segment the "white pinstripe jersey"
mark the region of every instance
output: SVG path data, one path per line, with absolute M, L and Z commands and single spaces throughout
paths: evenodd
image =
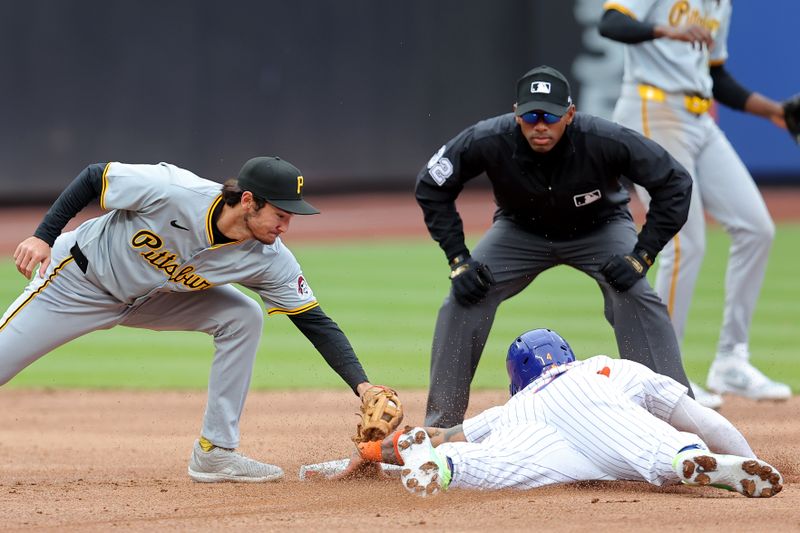
M 730 0 L 610 0 L 604 4 L 604 10 L 615 9 L 639 21 L 656 25 L 679 27 L 695 23 L 707 27 L 714 38 L 714 46 L 710 51 L 705 47 L 693 47 L 691 43 L 663 38 L 648 41 L 624 47 L 624 82 L 655 86 L 668 92 L 698 94 L 708 98 L 712 95 L 712 82 L 709 72 L 709 65 L 723 64 L 727 58 L 727 39 L 732 8 Z
M 199 290 L 230 283 L 238 283 L 258 293 L 271 314 L 297 314 L 318 305 L 295 257 L 279 238 L 270 246 L 251 240 L 219 244 L 214 242 L 212 227 L 212 213 L 222 200 L 220 184 L 199 177 L 188 171 L 166 163 L 155 165 L 134 165 L 111 162 L 104 171 L 100 206 L 110 213 L 85 222 L 74 231 L 74 237 L 89 262 L 87 278 L 122 302 L 133 304 L 155 292 L 182 292 Z M 68 233 L 59 238 L 72 238 Z
M 467 442 L 480 442 L 499 429 L 539 422 L 547 423 L 551 416 L 545 404 L 551 402 L 539 402 L 539 398 L 553 400 L 554 389 L 548 386 L 554 380 L 559 380 L 558 394 L 562 396 L 555 402 L 563 412 L 568 413 L 571 407 L 587 401 L 591 403 L 592 387 L 587 385 L 586 376 L 604 375 L 619 393 L 661 420 L 668 421 L 675 406 L 682 396 L 687 393 L 687 388 L 669 377 L 654 372 L 643 365 L 629 360 L 613 359 L 603 354 L 588 359 L 554 367 L 545 372 L 541 376 L 511 398 L 506 404 L 488 409 L 476 416 L 465 420 L 462 426 Z

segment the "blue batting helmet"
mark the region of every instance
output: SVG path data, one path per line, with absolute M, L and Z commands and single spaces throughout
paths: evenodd
M 510 381 L 510 392 L 512 396 L 524 388 L 541 375 L 543 371 L 554 365 L 564 364 L 576 360 L 575 355 L 568 343 L 557 333 L 548 329 L 535 329 L 521 335 L 509 346 L 506 362 L 506 366 Z

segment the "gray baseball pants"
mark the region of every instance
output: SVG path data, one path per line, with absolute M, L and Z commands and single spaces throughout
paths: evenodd
M 9 308 L 0 320 L 0 385 L 4 384 L 33 362 L 58 347 L 85 334 L 119 325 L 161 331 L 201 331 L 213 336 L 215 348 L 208 384 L 208 399 L 201 432 L 211 442 L 221 447 L 236 448 L 239 444 L 239 421 L 247 394 L 263 325 L 263 312 L 259 304 L 232 286 L 220 286 L 197 292 L 170 292 L 156 293 L 133 305 L 120 302 L 88 279 L 68 253 L 73 243 L 60 238 L 53 247 L 51 263 L 44 278 L 34 277 L 23 293 Z

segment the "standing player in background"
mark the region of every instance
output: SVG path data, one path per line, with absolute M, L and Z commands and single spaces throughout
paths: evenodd
M 468 128 L 442 146 L 417 176 L 416 195 L 431 236 L 439 243 L 450 265 L 451 290 L 438 314 L 432 346 L 430 379 L 426 424 L 446 428 L 461 422 L 468 405 L 470 386 L 499 304 L 523 290 L 542 272 L 557 265 L 569 265 L 593 278 L 603 294 L 605 317 L 613 327 L 621 357 L 635 360 L 688 386 L 677 342 L 665 307 L 644 276 L 653 259 L 685 222 L 689 207 L 691 180 L 686 170 L 658 144 L 629 129 L 599 118 L 575 112 L 566 78 L 552 67 L 543 66 L 530 70 L 518 80 L 514 112 L 486 119 Z M 470 254 L 455 202 L 465 183 L 485 172 L 492 186 L 497 207 L 492 226 Z M 628 208 L 629 194 L 619 179 L 626 174 L 649 191 L 653 199 L 645 226 L 638 233 Z
M 239 444 L 239 424 L 263 327 L 262 306 L 229 284 L 238 283 L 256 292 L 268 308 L 268 315 L 283 314 L 310 340 L 332 368 L 365 400 L 373 389 L 344 332 L 321 310 L 293 254 L 283 244 L 279 236 L 287 230 L 294 214 L 308 215 L 319 212 L 302 198 L 304 178 L 296 167 L 278 158 L 260 157 L 247 161 L 236 179 L 221 185 L 171 165 L 92 164 L 82 171 L 55 202 L 34 234 L 19 245 L 14 255 L 18 271 L 29 278 L 38 264 L 38 273 L 0 320 L 0 384 L 4 384 L 27 366 L 62 344 L 90 332 L 118 325 L 164 331 L 201 331 L 214 337 L 215 351 L 208 382 L 208 400 L 200 436 L 194 445 L 188 468 L 189 477 L 198 482 L 260 482 L 276 480 L 284 476 L 280 467 L 256 461 L 233 451 Z M 97 198 L 107 214 L 84 222 L 76 230 L 61 234 L 63 228 L 79 211 Z
M 767 377 L 750 363 L 749 333 L 775 229 L 760 192 L 740 158 L 708 112 L 713 98 L 729 107 L 767 118 L 779 127 L 786 128 L 782 105 L 760 94 L 747 90 L 737 83 L 723 66 L 727 56 L 727 41 L 732 7 L 730 0 L 615 0 L 604 4 L 605 12 L 599 26 L 601 35 L 625 43 L 623 88 L 614 113 L 614 119 L 658 142 L 688 169 L 694 180 L 690 211 L 686 224 L 662 251 L 655 287 L 668 308 L 678 339 L 682 341 L 691 300 L 705 251 L 705 210 L 721 224 L 732 239 L 726 275 L 724 314 L 716 355 L 708 374 L 706 386 L 717 393 L 730 393 L 754 399 L 784 400 L 791 396 L 790 387 Z M 718 407 L 723 401 L 720 396 L 704 394 L 695 390 L 706 405 Z
M 450 429 L 418 428 L 389 436 L 377 448 L 360 447 L 367 459 L 404 465 L 400 476 L 407 491 L 424 497 L 454 487 L 487 490 L 510 488 L 523 489 L 588 480 L 635 480 L 660 485 L 682 482 L 694 485 L 712 485 L 753 497 L 771 497 L 782 489 L 782 477 L 773 467 L 757 459 L 743 435 L 722 415 L 700 405 L 687 395 L 686 387 L 635 362 L 599 355 L 578 362 L 568 343 L 556 332 L 541 328 L 521 334 L 509 347 L 507 358 L 511 399 L 502 406 L 492 407 Z

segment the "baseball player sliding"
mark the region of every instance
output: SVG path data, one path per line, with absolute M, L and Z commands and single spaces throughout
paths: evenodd
M 658 142 L 689 171 L 694 181 L 688 218 L 682 229 L 663 249 L 654 288 L 666 304 L 678 339 L 682 340 L 691 299 L 705 250 L 705 211 L 715 218 L 732 238 L 727 266 L 723 322 L 716 357 L 710 368 L 706 384 L 714 392 L 735 394 L 755 399 L 783 400 L 792 396 L 789 386 L 770 379 L 749 363 L 749 332 L 775 229 L 762 197 L 751 176 L 727 139 L 708 112 L 713 98 L 727 106 L 766 118 L 783 129 L 795 121 L 791 111 L 777 102 L 742 87 L 724 68 L 732 7 L 730 0 L 613 0 L 604 5 L 605 11 L 599 27 L 602 35 L 625 44 L 623 88 L 614 113 L 614 119 Z M 714 407 L 721 405 L 722 397 L 709 395 L 695 387 L 697 398 Z M 647 192 L 640 190 L 647 202 Z
M 568 343 L 552 330 L 538 329 L 524 333 L 511 344 L 507 357 L 511 397 L 507 404 L 490 408 L 450 429 L 416 427 L 392 434 L 382 441 L 358 445 L 362 456 L 368 460 L 402 464 L 401 481 L 408 491 L 424 497 L 449 488 L 494 489 L 526 489 L 585 480 L 637 480 L 659 485 L 681 482 L 691 485 L 710 485 L 754 497 L 770 497 L 782 490 L 782 477 L 776 469 L 756 458 L 746 440 L 736 428 L 719 413 L 704 407 L 688 396 L 686 387 L 635 362 L 600 355 L 578 362 Z
M 213 336 L 215 349 L 208 385 L 208 401 L 199 439 L 194 444 L 188 468 L 189 477 L 198 482 L 236 481 L 259 482 L 282 478 L 283 469 L 232 452 L 239 444 L 239 424 L 263 327 L 262 306 L 229 284 L 238 283 L 258 293 L 271 315 L 286 315 L 314 345 L 327 362 L 364 401 L 375 392 L 345 335 L 320 307 L 295 257 L 280 239 L 295 214 L 308 215 L 319 212 L 303 199 L 304 178 L 297 168 L 278 157 L 257 157 L 246 162 L 237 178 L 221 185 L 169 164 L 134 165 L 115 162 L 90 165 L 80 173 L 54 203 L 33 236 L 23 241 L 14 252 L 17 269 L 28 278 L 41 265 L 31 282 L 0 319 L 0 384 L 4 384 L 28 365 L 60 345 L 89 332 L 118 325 L 156 330 L 201 331 Z M 60 233 L 68 221 L 97 197 L 106 214 L 85 222 L 72 232 Z

